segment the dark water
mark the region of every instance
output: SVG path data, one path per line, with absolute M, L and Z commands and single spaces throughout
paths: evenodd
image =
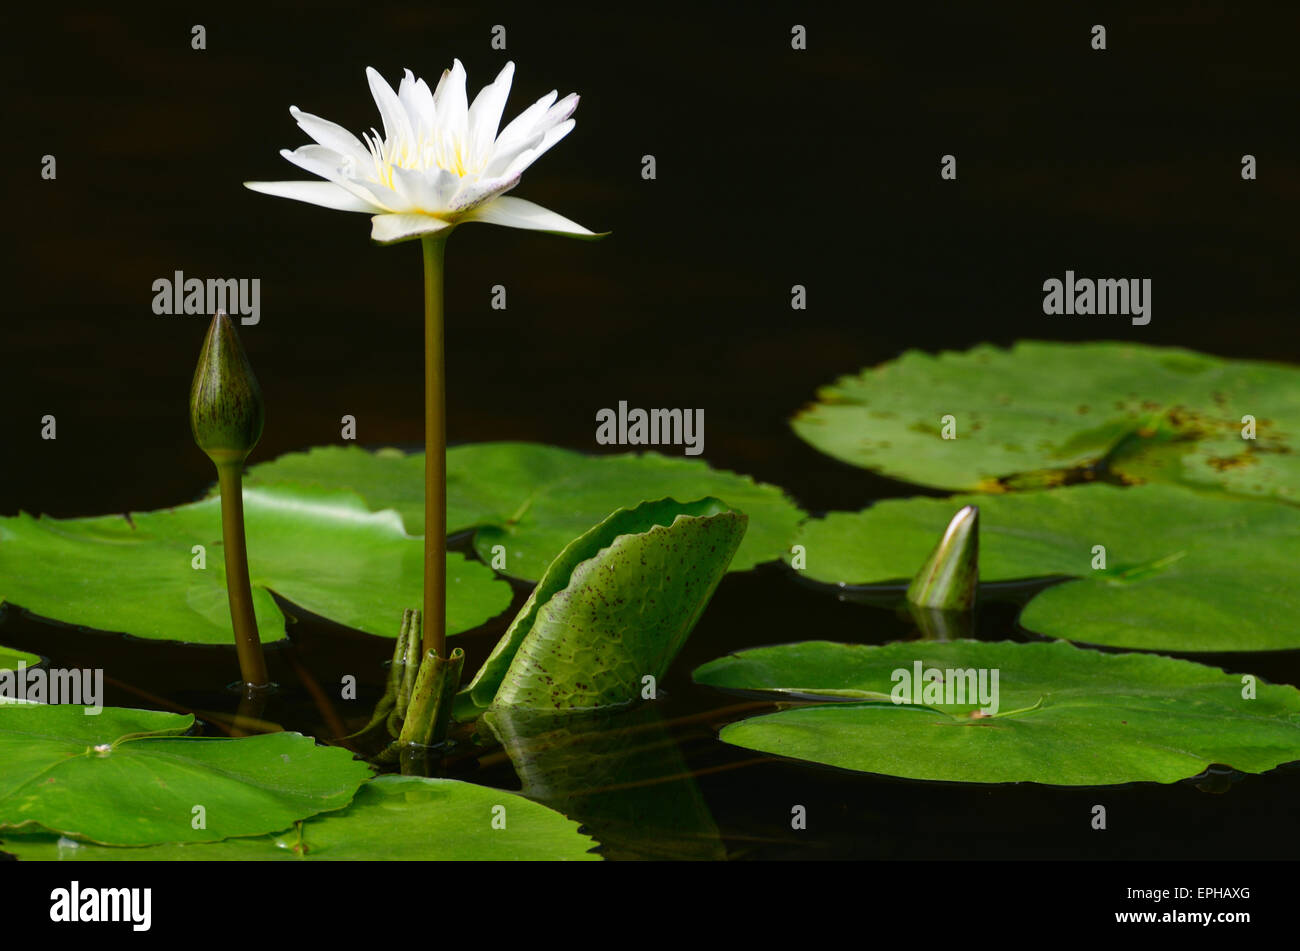
M 531 169 L 516 192 L 613 237 L 595 245 L 489 227 L 462 228 L 448 247 L 448 429 L 452 442 L 521 438 L 595 452 L 595 411 L 614 405 L 703 407 L 708 462 L 781 485 L 812 512 L 850 508 L 919 491 L 827 459 L 795 439 L 786 422 L 820 384 L 913 347 L 957 350 L 981 341 L 1119 339 L 1300 363 L 1296 275 L 1300 145 L 1294 121 L 1298 12 L 1206 4 L 1124 17 L 1029 6 L 988 11 L 910 6 L 906 13 L 800 5 L 796 13 L 463 6 L 321 4 L 312 16 L 266 6 L 130 14 L 63 6 L 28 13 L 6 33 L 7 121 L 21 147 L 6 150 L 11 225 L 0 342 L 0 509 L 71 516 L 156 508 L 196 498 L 212 475 L 188 434 L 185 401 L 204 321 L 151 314 L 152 281 L 172 275 L 261 278 L 262 322 L 242 335 L 267 397 L 267 429 L 253 461 L 339 439 L 339 417 L 354 414 L 363 445 L 413 444 L 421 438 L 420 268 L 416 246 L 371 247 L 367 219 L 249 193 L 240 181 L 306 178 L 276 154 L 306 141 L 287 114 L 291 103 L 357 130 L 376 123 L 363 68 L 433 75 L 458 54 L 477 89 L 506 58 L 488 47 L 491 26 L 504 23 L 518 72 L 507 114 L 554 86 L 583 93 L 576 131 Z M 631 718 L 576 737 L 462 737 L 448 774 L 562 797 L 622 854 L 770 857 L 1289 857 L 1295 853 L 1297 772 L 1096 790 L 913 783 L 770 760 L 716 742 L 718 726 L 761 707 L 690 684 L 690 669 L 733 649 L 814 638 L 881 644 L 913 633 L 893 608 L 838 600 L 772 566 L 727 578 L 666 682 L 661 724 Z M 42 653 L 59 666 L 103 666 L 113 682 L 106 702 L 209 712 L 212 732 L 232 710 L 233 651 L 139 642 L 35 622 L 9 607 L 0 642 Z M 282 689 L 264 715 L 284 727 L 323 737 L 362 726 L 381 688 L 390 644 L 304 617 L 269 660 Z M 1065 272 L 1153 279 L 1153 322 L 1042 316 L 1041 283 Z M 1300 685 L 1295 652 L 1195 659 Z M 307 686 L 336 684 L 343 672 L 360 677 L 363 696 L 326 714 Z M 984 605 L 978 636 L 1017 637 L 1014 602 Z M 504 628 L 504 619 L 460 640 L 477 664 Z M 1111 830 L 1094 834 L 1086 821 L 1095 802 L 1107 805 Z M 810 50 L 789 50 L 790 23 L 808 26 Z M 941 154 L 957 154 L 959 181 L 938 180 Z M 1088 49 L 1091 23 L 1108 24 L 1108 50 Z M 1240 156 L 1258 157 L 1259 181 L 1240 180 Z M 789 830 L 792 804 L 808 807 L 808 831 Z M 808 310 L 789 310 L 793 283 L 807 285 Z M 40 155 L 56 155 L 58 179 L 39 180 Z M 190 49 L 190 26 L 206 24 L 208 49 Z M 45 413 L 58 417 L 58 440 L 38 438 Z M 507 286 L 508 309 L 490 309 L 492 285 Z M 656 155 L 658 179 L 641 180 L 642 155 Z
M 1292 765 L 1258 777 L 1221 769 L 1179 784 L 1089 788 L 911 782 L 772 758 L 717 742 L 717 729 L 731 720 L 776 708 L 762 699 L 728 695 L 691 684 L 689 670 L 725 652 L 787 640 L 824 638 L 875 644 L 919 636 L 893 607 L 855 603 L 795 581 L 783 567 L 770 566 L 726 580 L 661 688 L 665 696 L 651 707 L 571 725 L 546 725 L 540 738 L 527 739 L 530 724 L 513 725 L 505 748 L 493 728 L 463 729 L 438 774 L 525 792 L 584 822 L 612 858 L 1225 858 L 1294 856 L 1298 768 Z M 57 666 L 104 666 L 108 679 L 105 704 L 196 711 L 212 735 L 227 733 L 237 703 L 218 681 L 237 670 L 232 650 L 159 644 L 51 625 L 11 609 L 0 628 L 3 643 L 52 656 Z M 280 688 L 261 717 L 268 722 L 326 739 L 362 729 L 381 694 L 391 642 L 352 632 L 317 618 L 305 617 L 291 628 L 291 644 L 267 650 L 269 667 Z M 1195 660 L 1284 682 L 1300 683 L 1297 652 L 1194 656 Z M 981 604 L 976 635 L 991 640 L 1033 638 L 1015 627 L 1014 617 L 1033 586 Z M 482 662 L 514 612 L 455 641 L 468 653 L 467 670 Z M 1095 834 L 1088 825 L 1093 804 L 1106 805 L 1112 834 Z M 339 701 L 337 685 L 343 672 L 358 676 L 358 700 Z M 807 808 L 807 830 L 789 828 L 793 805 Z M 514 608 L 527 597 L 521 585 Z

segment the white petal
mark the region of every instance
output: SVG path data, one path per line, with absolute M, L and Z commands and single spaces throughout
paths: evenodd
M 450 209 L 452 198 L 461 182 L 457 175 L 445 170 L 424 171 L 393 167 L 393 178 L 397 193 L 404 199 L 404 209 L 431 214 L 441 213 Z
M 504 150 L 516 149 L 520 144 L 535 136 L 535 126 L 545 115 L 557 96 L 557 92 L 553 90 L 538 100 L 508 124 L 501 132 L 496 141 L 496 148 L 493 159 Z
M 444 141 L 457 140 L 463 142 L 467 137 L 467 123 L 468 109 L 466 91 L 466 76 L 464 68 L 457 58 L 451 70 L 440 83 L 438 91 L 435 95 L 436 123 L 438 137 Z
M 450 207 L 454 197 L 463 180 L 453 172 L 443 169 L 439 169 L 434 173 L 426 172 L 426 175 L 433 175 L 434 179 L 432 185 L 437 195 L 441 207 Z
M 452 227 L 448 222 L 431 216 L 405 213 L 377 215 L 372 218 L 372 239 L 380 243 L 389 244 L 421 237 Z
M 519 156 L 531 152 L 539 147 L 544 139 L 546 133 L 538 133 L 528 138 L 520 140 L 509 148 L 504 149 L 498 148 L 479 174 L 483 177 L 495 178 L 503 176 Z
M 502 174 L 505 177 L 517 177 L 555 144 L 572 130 L 576 124 L 574 120 L 569 119 L 544 134 L 540 143 L 534 148 L 520 154 L 511 161 Z
M 412 72 L 407 69 L 399 87 L 398 97 L 406 111 L 412 127 L 418 136 L 425 132 L 431 133 L 434 127 L 435 108 L 432 93 L 424 80 L 415 78 Z
M 475 180 L 459 180 L 460 189 L 449 202 L 449 207 L 452 212 L 460 213 L 483 203 L 515 187 L 519 181 L 519 175 L 489 179 L 481 177 Z
M 570 117 L 576 109 L 580 101 L 580 97 L 575 93 L 571 93 L 549 108 L 545 117 L 539 125 L 548 129 L 557 125 Z
M 295 150 L 281 149 L 279 155 L 297 166 L 332 181 L 356 173 L 355 164 L 350 164 L 346 157 L 327 147 L 319 145 L 305 145 Z
M 295 106 L 291 106 L 290 111 L 292 116 L 303 131 L 319 144 L 342 155 L 351 157 L 358 162 L 368 162 L 370 157 L 368 151 L 352 133 L 337 124 L 314 115 L 303 112 Z
M 571 130 L 574 122 L 568 118 L 577 107 L 579 96 L 571 94 L 543 111 L 538 107 L 549 98 L 544 97 L 518 117 L 498 139 L 493 154 L 482 170 L 482 174 L 495 177 L 516 173 L 527 167 Z M 520 164 L 516 162 L 519 156 L 530 151 L 535 152 L 531 159 Z M 522 129 L 526 119 L 531 127 L 519 133 L 516 128 Z M 562 130 L 553 134 L 555 129 Z
M 589 238 L 603 237 L 558 214 L 526 200 L 508 196 L 502 196 L 470 210 L 461 220 L 466 222 L 474 221 L 530 230 L 537 230 L 557 234 Z
M 288 198 L 337 210 L 374 213 L 377 209 L 371 204 L 363 201 L 334 183 L 323 181 L 285 181 L 283 182 L 245 182 L 244 185 L 251 190 L 269 195 Z
M 444 69 L 443 73 L 440 75 L 438 83 L 433 92 L 433 96 L 436 110 L 441 103 L 445 88 L 451 72 L 449 69 Z
M 322 146 L 308 145 L 293 151 L 281 150 L 281 156 L 301 168 L 328 180 L 363 201 L 367 201 L 374 211 L 394 211 L 403 210 L 397 193 L 379 184 L 357 180 L 355 167 L 349 169 L 342 157 Z
M 366 73 L 372 94 L 379 109 L 383 123 L 386 142 L 408 143 L 413 142 L 414 136 L 406 110 L 385 79 L 373 67 L 367 67 Z
M 470 138 L 469 147 L 470 168 L 481 168 L 490 155 L 511 85 L 514 72 L 514 62 L 508 62 L 492 83 L 481 90 L 469 108 L 468 121 Z

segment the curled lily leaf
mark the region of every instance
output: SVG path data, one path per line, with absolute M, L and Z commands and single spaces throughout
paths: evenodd
M 644 695 L 647 686 L 661 678 L 691 632 L 725 572 L 743 536 L 748 519 L 712 497 L 684 504 L 668 498 L 617 511 L 574 541 L 557 556 L 487 661 L 458 699 L 457 718 L 466 719 L 491 706 L 569 713 L 631 704 Z

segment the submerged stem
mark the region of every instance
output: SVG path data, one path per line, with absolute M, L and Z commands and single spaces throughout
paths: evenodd
M 443 286 L 445 236 L 433 235 L 422 238 L 424 270 L 425 334 L 425 520 L 423 621 L 423 652 L 433 651 L 438 657 L 445 657 L 446 535 L 446 454 Z
M 228 598 L 239 664 L 244 682 L 248 687 L 261 688 L 270 683 L 256 622 L 248 570 L 242 499 L 242 461 L 218 463 L 223 540 Z
M 264 686 L 256 686 L 246 682 L 240 692 L 240 698 L 236 713 L 231 725 L 232 729 L 231 737 L 239 737 L 275 731 L 273 727 L 268 730 L 262 720 L 269 692 Z

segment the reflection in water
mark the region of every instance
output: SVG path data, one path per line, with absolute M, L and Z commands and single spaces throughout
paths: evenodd
M 1228 793 L 1232 788 L 1234 784 L 1245 778 L 1245 774 L 1228 767 L 1212 765 L 1199 777 L 1194 777 L 1191 781 L 1197 790 L 1214 795 L 1222 795 Z
M 975 627 L 973 610 L 945 610 L 926 607 L 906 602 L 907 613 L 917 626 L 921 640 L 942 642 L 974 637 Z
M 269 683 L 260 685 L 244 682 L 234 685 L 241 693 L 236 713 L 231 724 L 231 737 L 243 737 L 268 732 L 266 723 L 262 720 L 269 695 L 274 692 L 275 686 Z
M 522 785 L 522 794 L 580 821 L 602 845 L 602 854 L 609 859 L 713 860 L 727 857 L 716 824 L 675 741 L 654 706 L 644 705 L 629 710 L 581 717 L 558 718 L 493 709 L 482 718 L 507 751 Z

